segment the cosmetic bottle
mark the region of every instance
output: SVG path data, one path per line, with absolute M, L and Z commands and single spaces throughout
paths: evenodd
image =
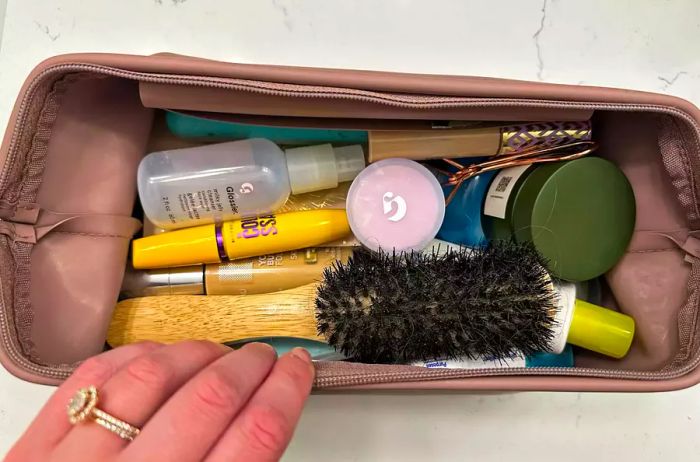
M 618 359 L 624 357 L 630 349 L 635 334 L 635 322 L 633 318 L 625 314 L 593 304 L 577 298 L 577 289 L 574 283 L 562 281 L 554 281 L 554 287 L 558 294 L 558 308 L 554 318 L 553 333 L 549 350 L 553 353 L 560 353 L 564 351 L 567 343 Z
M 282 206 L 290 195 L 332 188 L 343 182 L 350 181 L 365 167 L 364 154 L 361 145 L 334 147 L 329 144 L 294 148 L 284 151 L 271 141 L 261 138 L 245 140 L 151 153 L 142 160 L 138 169 L 138 185 L 139 195 L 145 214 L 156 227 L 171 229 L 201 225 L 209 223 L 234 220 L 243 217 L 272 213 Z
M 147 296 L 172 295 L 239 295 L 269 293 L 289 289 L 311 283 L 321 279 L 324 269 L 337 261 L 345 262 L 352 253 L 352 248 L 328 247 L 299 249 L 298 250 L 249 258 L 227 263 L 189 266 L 139 271 L 135 270 L 127 270 L 120 293 L 120 299 Z
M 444 219 L 436 237 L 446 241 L 470 247 L 484 246 L 488 244 L 488 239 L 483 231 L 482 222 L 482 215 L 485 195 L 493 178 L 497 171 L 488 171 L 469 179 L 457 187 L 457 192 L 446 206 Z M 456 186 L 443 186 L 445 197 L 449 196 Z M 442 184 L 447 179 L 446 175 L 435 172 L 438 179 Z
M 418 361 L 411 364 L 413 365 L 433 369 L 486 369 L 547 367 L 574 367 L 574 361 L 573 348 L 568 344 L 562 352 L 557 354 L 553 353 L 543 352 L 528 356 L 518 355 L 511 358 L 493 359 L 484 359 L 480 358 L 474 359 L 465 358 L 432 360 Z
M 159 268 L 223 262 L 238 259 L 281 252 L 315 246 L 343 238 L 350 233 L 348 221 L 344 210 L 315 210 L 275 215 L 266 215 L 218 224 L 212 224 L 171 231 L 134 240 L 132 244 L 132 260 L 134 269 Z

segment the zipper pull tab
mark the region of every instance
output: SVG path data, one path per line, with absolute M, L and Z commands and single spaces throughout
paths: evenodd
M 680 247 L 686 252 L 685 261 L 689 263 L 693 263 L 690 257 L 695 257 L 695 259 L 700 259 L 700 239 L 699 239 L 691 234 L 690 233 L 685 241 Z
M 39 218 L 40 209 L 39 205 L 34 203 L 11 203 L 4 200 L 0 200 L 0 219 L 11 222 L 29 224 L 35 224 Z
M 9 222 L 4 220 L 0 220 L 0 234 L 10 237 L 13 242 L 21 242 L 35 244 L 37 241 L 36 229 L 31 225 L 27 224 Z

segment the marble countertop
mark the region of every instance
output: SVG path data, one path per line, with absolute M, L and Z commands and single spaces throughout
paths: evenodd
M 147 54 L 166 51 L 239 62 L 446 74 L 478 75 L 577 84 L 614 86 L 674 94 L 700 104 L 700 17 L 694 0 L 659 1 L 635 0 L 572 2 L 545 0 L 476 1 L 348 0 L 339 3 L 322 0 L 219 1 L 213 0 L 53 0 L 8 0 L 0 52 L 0 126 L 5 126 L 12 104 L 25 77 L 40 60 L 61 53 L 89 51 Z M 509 393 L 505 394 L 319 394 L 311 398 L 285 460 L 383 461 L 466 460 L 581 461 L 644 461 L 696 459 L 700 451 L 700 387 L 677 392 L 658 394 Z M 22 382 L 0 369 L 0 454 L 7 450 L 51 392 L 50 388 Z

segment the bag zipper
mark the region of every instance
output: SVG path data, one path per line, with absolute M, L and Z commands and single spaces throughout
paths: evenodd
M 569 102 L 532 99 L 449 97 L 378 92 L 346 88 L 277 83 L 230 78 L 169 74 L 155 74 L 124 70 L 101 65 L 73 63 L 58 65 L 45 69 L 34 78 L 22 96 L 9 144 L 5 163 L 0 174 L 0 191 L 4 193 L 8 180 L 7 170 L 17 159 L 17 144 L 25 128 L 28 115 L 28 108 L 39 86 L 46 78 L 67 73 L 87 72 L 151 83 L 183 85 L 241 91 L 281 97 L 306 98 L 323 98 L 366 102 L 410 109 L 511 107 L 566 108 L 585 110 L 604 110 L 634 112 L 656 112 L 681 118 L 695 130 L 696 142 L 700 139 L 700 125 L 688 114 L 678 108 L 647 104 Z M 418 368 L 414 371 L 341 376 L 317 378 L 315 385 L 325 387 L 360 385 L 371 383 L 476 377 L 522 375 L 553 375 L 610 378 L 660 380 L 677 378 L 695 369 L 700 363 L 700 354 L 686 366 L 670 372 L 622 371 L 587 368 L 525 368 L 464 370 L 460 369 L 440 370 Z M 0 328 L 3 346 L 13 360 L 24 369 L 42 375 L 62 379 L 70 375 L 72 371 L 71 365 L 53 367 L 35 365 L 18 353 L 8 334 L 8 320 L 4 311 L 0 309 Z

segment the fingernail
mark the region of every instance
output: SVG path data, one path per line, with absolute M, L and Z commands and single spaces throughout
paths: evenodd
M 296 348 L 292 349 L 291 354 L 301 360 L 306 362 L 310 362 L 311 361 L 311 357 L 309 352 L 305 349 L 301 347 L 294 347 Z
M 277 354 L 275 348 L 270 345 L 266 343 L 262 342 L 253 342 L 251 343 L 247 343 L 243 348 L 243 349 L 248 348 L 255 348 L 261 350 L 267 350 L 271 352 L 276 355 Z

